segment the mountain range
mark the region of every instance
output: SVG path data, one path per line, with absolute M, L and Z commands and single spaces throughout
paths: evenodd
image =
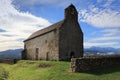
M 13 49 L 15 50 L 11 50 L 1 51 L 0 54 L 0 59 L 21 59 L 21 51 L 24 49 Z
M 100 47 L 92 46 L 94 47 L 86 48 L 84 50 L 84 56 L 90 56 L 93 55 L 91 56 L 98 55 L 110 55 L 119 54 L 120 56 L 120 48 L 104 47 Z M 17 49 L 11 50 L 1 51 L 0 54 L 0 59 L 21 59 L 21 51 L 24 49 L 20 48 L 22 49 Z
M 94 47 L 86 48 L 84 50 L 84 55 L 120 55 L 120 48 L 106 47 L 100 47 L 92 46 Z

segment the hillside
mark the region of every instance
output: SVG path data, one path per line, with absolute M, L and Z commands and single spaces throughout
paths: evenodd
M 86 56 L 90 56 L 93 55 L 91 56 L 98 55 L 111 55 L 115 54 L 120 55 L 120 49 L 119 48 L 105 47 L 100 47 L 92 46 L 94 47 L 86 48 L 84 50 L 84 55 Z M 13 49 L 15 50 L 11 50 L 1 51 L 0 54 L 0 59 L 20 59 L 21 57 L 21 51 L 24 49 Z
M 97 55 L 120 55 L 120 49 L 119 48 L 107 47 L 101 47 L 93 46 L 89 48 L 85 48 L 84 51 L 84 55 L 87 56 L 94 55 L 92 56 Z
M 64 62 L 60 61 L 62 62 L 56 61 L 32 61 L 28 60 L 26 61 L 22 60 L 20 61 L 16 64 L 12 65 L 6 64 L 0 64 L 0 80 L 120 80 L 120 68 L 118 67 L 114 68 L 100 69 L 89 72 L 83 73 L 72 73 L 70 69 L 70 62 Z M 3 77 L 5 77 L 8 79 L 3 79 Z M 2 74 L 3 73 L 5 74 Z
M 0 54 L 0 59 L 20 59 L 21 57 L 21 51 L 24 49 L 13 49 L 15 50 L 11 50 L 1 51 Z

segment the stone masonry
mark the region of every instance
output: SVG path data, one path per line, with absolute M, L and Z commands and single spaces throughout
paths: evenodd
M 63 20 L 56 23 L 48 27 L 38 31 L 34 33 L 24 41 L 24 51 L 23 55 L 25 55 L 24 58 L 27 59 L 37 60 L 41 59 L 48 60 L 69 60 L 73 57 L 78 58 L 83 56 L 83 33 L 78 22 L 78 13 L 75 7 L 72 4 L 65 9 L 64 18 Z

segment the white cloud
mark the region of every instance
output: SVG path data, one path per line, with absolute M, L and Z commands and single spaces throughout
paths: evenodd
M 103 9 L 101 9 L 93 5 L 89 7 L 89 9 L 80 10 L 79 13 L 79 18 L 80 16 L 79 20 L 83 22 L 85 22 L 92 25 L 96 27 L 102 28 L 109 27 L 120 27 L 120 12 L 119 11 L 115 11 L 111 9 L 107 8 Z M 110 6 L 110 3 L 109 4 Z
M 105 29 L 100 32 L 102 32 L 100 37 L 91 39 L 92 42 L 99 41 L 111 41 L 115 40 L 119 41 L 120 39 L 120 35 L 117 34 L 120 34 L 120 30 L 116 28 L 117 29 Z
M 120 33 L 119 29 L 115 28 L 116 29 L 106 29 L 102 30 L 100 34 L 102 35 L 100 36 L 96 36 L 96 38 L 93 38 L 88 41 L 93 42 L 98 42 L 101 41 L 99 42 L 103 41 L 101 42 L 108 41 L 112 41 L 116 40 L 119 41 L 120 40 L 120 36 L 117 34 L 120 34 Z M 95 35 L 95 34 L 94 33 L 94 35 Z
M 0 47 L 0 48 L 1 51 L 9 49 L 14 49 L 21 48 L 24 44 L 20 42 L 18 42 L 14 40 L 9 40 L 11 41 L 0 42 L 0 45 L 3 45 L 1 46 Z
M 97 0 L 98 3 L 102 2 L 104 0 Z
M 112 33 L 120 32 L 118 29 L 106 29 L 100 32 L 106 32 L 109 33 L 107 32 Z
M 113 1 L 114 0 L 107 0 L 107 1 L 104 5 L 104 7 L 109 7 Z
M 115 2 L 115 0 L 97 0 L 97 3 L 93 5 L 91 1 L 86 9 L 83 9 L 79 10 L 79 20 L 82 22 L 84 22 L 93 26 L 95 27 L 97 27 L 95 28 L 90 28 L 94 30 L 91 34 L 92 37 L 88 36 L 87 39 L 85 35 L 85 41 L 84 45 L 85 47 L 98 46 L 105 47 L 103 46 L 107 47 L 111 46 L 112 47 L 120 48 L 119 43 L 120 45 L 120 34 L 119 36 L 120 32 L 120 12 L 118 8 L 119 8 L 118 4 L 120 3 L 116 3 L 120 1 Z M 97 28 L 100 28 L 99 29 L 99 31 L 94 31 Z
M 89 47 L 94 46 L 100 46 L 104 47 L 108 46 L 106 47 L 110 46 L 108 47 L 113 47 L 113 46 L 118 44 L 118 42 L 103 42 L 105 43 L 101 42 L 103 43 L 93 42 L 85 42 L 84 45 L 85 46 Z
M 106 37 L 115 36 L 119 34 L 120 34 L 120 30 L 118 29 L 106 29 L 102 31 L 100 31 L 104 33 L 103 36 Z
M 111 36 L 105 37 L 107 36 L 103 37 L 104 36 L 101 37 L 92 39 L 91 41 L 93 42 L 98 41 L 106 41 L 115 40 L 119 40 L 120 38 L 120 36 L 113 36 L 109 37 Z
M 107 28 L 109 29 L 105 28 L 107 29 L 102 29 L 101 31 L 97 32 L 93 32 L 92 35 L 95 35 L 99 33 L 100 35 L 101 33 L 101 35 L 93 37 L 90 38 L 85 41 L 84 45 L 87 47 L 96 46 L 107 47 L 111 46 L 110 47 L 120 48 L 119 43 L 120 45 L 120 34 L 119 36 L 120 32 L 119 28 Z
M 75 2 L 74 0 L 14 0 L 14 3 L 18 3 L 23 6 L 33 6 L 37 4 L 47 5 L 52 6 L 58 6 L 63 7 L 72 3 L 76 3 Z M 78 2 L 77 0 L 76 2 Z
M 14 5 L 12 4 L 12 0 L 0 0 L 0 13 L 1 11 L 0 16 L 0 29 L 6 30 L 8 32 L 0 32 L 0 41 L 2 41 L 2 43 L 0 43 L 0 45 L 3 45 L 0 48 L 0 50 L 4 50 L 12 48 L 16 48 L 21 47 L 23 46 L 23 42 L 20 42 L 16 40 L 23 38 L 26 39 L 31 33 L 35 31 L 45 27 L 51 24 L 50 23 L 48 20 L 47 20 L 41 17 L 37 17 L 27 12 L 22 12 L 18 10 L 16 10 Z M 13 36 L 9 38 L 8 36 L 3 36 L 5 35 L 13 35 Z M 15 47 L 12 47 L 13 46 Z

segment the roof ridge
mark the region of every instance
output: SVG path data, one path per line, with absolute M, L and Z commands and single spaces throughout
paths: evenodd
M 24 42 L 30 40 L 39 36 L 47 33 L 59 27 L 61 27 L 62 23 L 63 25 L 64 20 L 63 20 L 61 21 L 60 21 L 49 26 L 45 28 L 39 30 L 30 35 L 25 41 L 24 39 Z

